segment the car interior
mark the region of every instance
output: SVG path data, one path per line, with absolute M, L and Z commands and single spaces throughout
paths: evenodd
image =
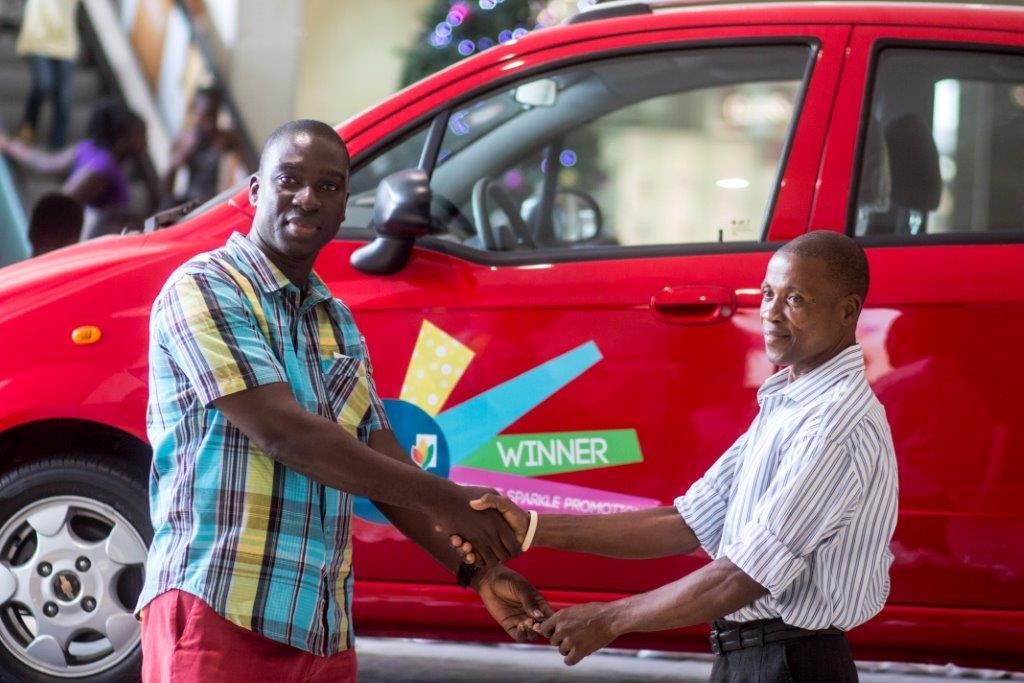
M 557 195 L 567 189 L 557 186 L 557 175 L 546 173 L 518 203 L 499 180 L 509 169 L 535 157 L 549 168 L 557 165 L 551 155 L 562 147 L 561 140 L 581 126 L 641 102 L 678 93 L 737 83 L 787 81 L 802 78 L 811 52 L 807 46 L 774 46 L 697 50 L 609 60 L 543 77 L 555 83 L 557 98 L 549 106 L 520 105 L 514 115 L 501 117 L 500 121 L 455 152 L 441 158 L 433 172 L 431 186 L 441 211 L 436 215 L 441 234 L 479 249 L 504 250 L 573 246 L 558 238 L 554 217 Z M 605 246 L 617 244 L 614 225 L 598 225 L 575 246 Z M 569 193 L 597 217 L 608 215 L 584 186 Z M 498 96 L 514 103 L 517 88 Z M 450 125 L 441 149 L 452 138 Z
M 624 121 L 639 129 L 647 123 L 631 112 L 642 106 L 656 113 L 650 128 L 669 127 L 663 121 L 681 121 L 678 130 L 707 113 L 674 110 L 703 103 L 690 94 L 714 88 L 785 86 L 797 97 L 814 50 L 807 44 L 776 44 L 650 52 L 625 58 L 611 58 L 562 69 L 470 100 L 451 112 L 431 175 L 433 232 L 427 240 L 481 251 L 503 252 L 539 249 L 577 249 L 635 245 L 614 222 L 614 213 L 597 187 L 610 175 L 598 135 L 588 125 L 607 121 L 614 126 Z M 345 227 L 370 226 L 376 183 L 386 174 L 421 162 L 428 132 L 425 124 L 381 153 L 353 174 L 349 216 Z M 764 182 L 763 195 L 773 194 L 778 157 L 766 160 L 772 176 Z M 658 178 L 663 193 L 671 192 L 674 178 Z M 790 117 L 774 136 L 788 140 Z M 697 175 L 703 172 L 700 162 L 681 159 Z M 779 155 L 783 143 L 774 141 L 767 147 Z

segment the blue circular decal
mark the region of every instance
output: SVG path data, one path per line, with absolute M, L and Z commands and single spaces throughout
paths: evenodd
M 383 404 L 393 431 L 400 445 L 416 464 L 426 471 L 447 478 L 450 470 L 450 459 L 448 445 L 444 435 L 435 419 L 419 407 L 411 403 L 395 399 L 384 399 Z M 390 523 L 371 501 L 361 497 L 355 499 L 353 509 L 355 515 L 364 520 L 384 524 Z

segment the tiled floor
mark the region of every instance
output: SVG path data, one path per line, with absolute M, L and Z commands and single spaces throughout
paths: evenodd
M 683 657 L 658 653 L 620 651 L 596 653 L 574 667 L 565 667 L 559 654 L 549 647 L 526 645 L 479 645 L 391 639 L 359 638 L 357 645 L 361 683 L 469 681 L 500 682 L 525 681 L 535 683 L 563 681 L 634 682 L 670 681 L 685 683 L 706 682 L 711 668 L 711 657 Z M 983 680 L 1005 680 L 1024 681 L 1024 674 L 1005 675 L 989 671 L 967 671 L 953 667 L 871 663 L 862 665 L 860 675 L 862 683 L 976 683 Z

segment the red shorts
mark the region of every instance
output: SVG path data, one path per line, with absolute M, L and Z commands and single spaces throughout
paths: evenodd
M 142 626 L 142 680 L 146 683 L 186 683 L 210 681 L 331 681 L 356 683 L 357 663 L 354 648 L 329 657 L 321 657 L 269 639 L 227 621 L 199 598 L 183 591 L 171 590 L 155 598 L 144 608 Z

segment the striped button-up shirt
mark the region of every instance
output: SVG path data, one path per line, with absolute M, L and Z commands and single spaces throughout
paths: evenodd
M 725 618 L 738 622 L 780 617 L 789 625 L 811 629 L 834 627 L 848 630 L 870 619 L 881 610 L 889 591 L 890 542 L 896 523 L 898 486 L 897 467 L 890 430 L 884 410 L 866 381 L 861 346 L 853 345 L 816 369 L 789 383 L 787 369 L 769 377 L 758 392 L 760 411 L 748 431 L 674 504 L 711 558 L 726 557 L 768 590 L 767 594 Z
M 291 470 L 268 457 L 211 404 L 220 397 L 269 383 L 288 382 L 296 401 L 308 411 L 332 420 L 365 443 L 373 430 L 387 428 L 386 417 L 375 390 L 367 351 L 348 309 L 332 296 L 320 278 L 312 274 L 305 295 L 249 240 L 235 233 L 223 248 L 194 258 L 172 274 L 155 302 L 151 316 L 148 434 L 154 453 L 150 482 L 150 503 L 154 534 L 138 609 L 165 591 L 178 588 L 201 598 L 228 621 L 272 639 L 323 656 L 351 647 L 352 550 L 350 529 L 352 497 Z

